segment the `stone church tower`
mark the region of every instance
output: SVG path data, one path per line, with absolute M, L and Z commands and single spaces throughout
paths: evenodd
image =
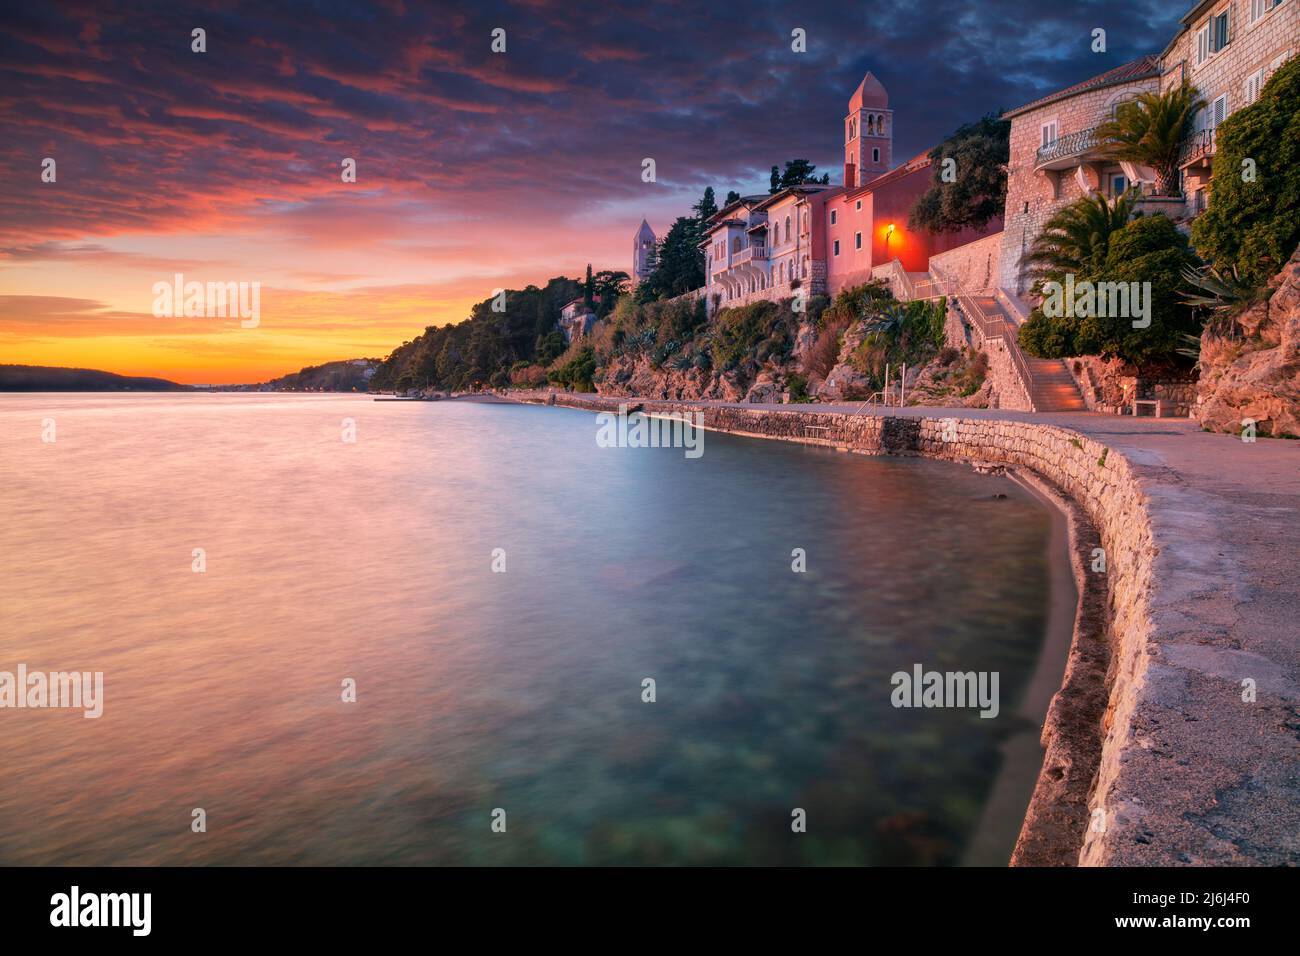
M 893 113 L 888 107 L 888 94 L 883 86 L 869 71 L 850 100 L 845 125 L 844 185 L 847 190 L 864 184 L 889 170 L 892 160 Z
M 657 240 L 647 222 L 644 218 L 634 238 L 634 247 L 631 279 L 633 285 L 638 284 L 649 276 L 652 270 L 651 263 Z

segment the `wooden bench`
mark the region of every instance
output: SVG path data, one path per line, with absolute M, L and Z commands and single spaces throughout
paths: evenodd
M 1173 413 L 1173 403 L 1166 400 L 1146 399 L 1132 399 L 1132 414 L 1135 418 L 1139 416 L 1139 407 L 1144 406 L 1151 406 L 1151 416 L 1157 418 L 1162 418 L 1167 417 Z

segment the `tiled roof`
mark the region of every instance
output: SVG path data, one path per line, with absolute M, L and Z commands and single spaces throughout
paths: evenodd
M 929 156 L 929 150 L 918 154 L 892 170 L 881 174 L 869 181 L 846 191 L 845 196 L 850 197 L 856 197 L 872 191 L 877 188 L 892 182 L 911 173 L 928 167 L 931 163 Z
M 1161 68 L 1160 55 L 1148 54 L 1087 80 L 1053 93 L 1005 113 L 1003 118 L 1007 119 L 1038 107 L 1085 92 L 1159 75 Z

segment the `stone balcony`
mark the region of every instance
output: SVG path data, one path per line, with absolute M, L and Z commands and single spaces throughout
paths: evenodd
M 1061 171 L 1077 165 L 1082 161 L 1102 159 L 1104 144 L 1096 136 L 1097 127 L 1093 127 L 1067 134 L 1038 149 L 1035 162 L 1035 169 L 1039 171 Z

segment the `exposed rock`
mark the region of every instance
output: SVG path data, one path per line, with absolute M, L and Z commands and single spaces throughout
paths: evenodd
M 1270 281 L 1270 297 L 1246 310 L 1236 319 L 1247 338 L 1240 340 L 1213 337 L 1207 329 L 1201 344 L 1201 373 L 1195 417 L 1210 431 L 1241 433 L 1247 420 L 1254 421 L 1257 436 L 1300 437 L 1300 247 L 1280 273 Z

